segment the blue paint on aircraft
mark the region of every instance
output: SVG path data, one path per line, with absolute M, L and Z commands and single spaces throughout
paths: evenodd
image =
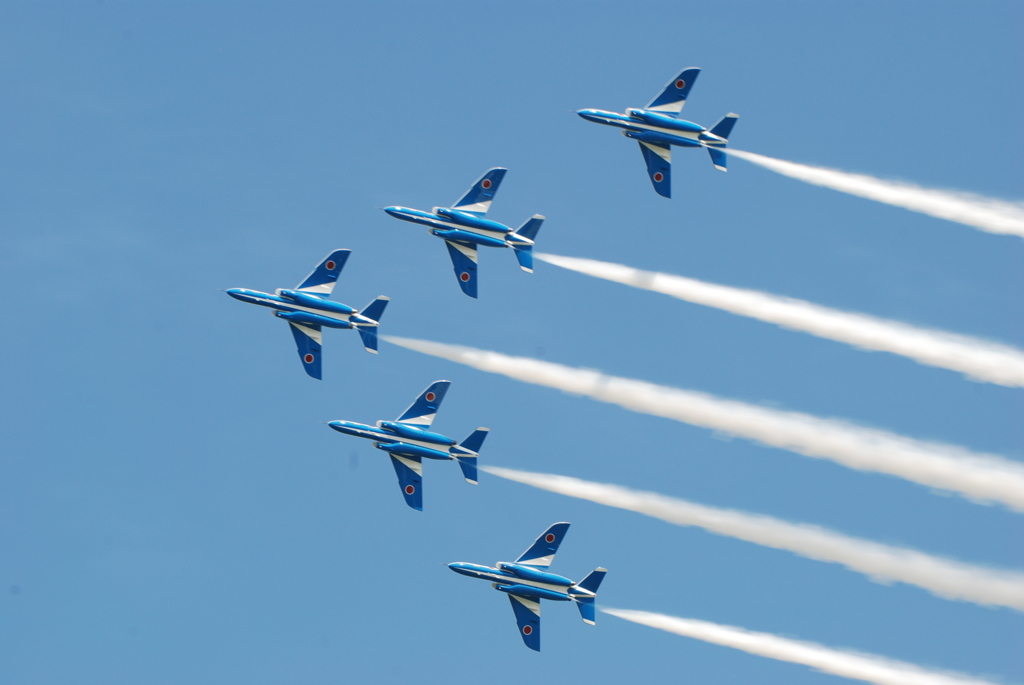
M 460 444 L 453 439 L 429 430 L 450 385 L 450 381 L 440 380 L 427 387 L 395 421 L 378 421 L 375 426 L 341 420 L 331 421 L 328 425 L 338 432 L 374 441 L 374 447 L 389 454 L 397 475 L 403 496 L 410 507 L 422 511 L 422 459 L 457 460 L 468 483 L 477 484 L 477 456 L 490 429 L 482 427 L 477 429 Z
M 630 108 L 623 114 L 594 109 L 578 110 L 578 115 L 589 121 L 622 129 L 623 136 L 638 140 L 652 184 L 659 195 L 671 197 L 671 147 L 706 147 L 714 166 L 721 171 L 727 171 L 726 149 L 729 136 L 739 115 L 729 113 L 709 130 L 700 125 L 678 118 L 701 69 L 691 67 L 684 70 L 666 84 L 663 90 L 644 108 Z
M 538 230 L 546 217 L 534 214 L 520 229 L 514 231 L 503 224 L 484 218 L 507 170 L 503 168 L 489 169 L 451 208 L 436 207 L 430 212 L 398 206 L 387 207 L 383 210 L 397 219 L 427 226 L 431 234 L 445 240 L 458 283 L 465 294 L 474 298 L 478 297 L 477 277 L 478 247 L 513 248 L 522 270 L 533 273 L 532 251 Z
M 546 569 L 551 565 L 570 524 L 565 522 L 552 524 L 515 562 L 498 562 L 495 567 L 463 562 L 449 563 L 449 568 L 462 575 L 490 581 L 493 588 L 508 595 L 515 615 L 520 634 L 527 647 L 540 652 L 540 599 L 576 602 L 584 622 L 593 625 L 596 619 L 595 604 L 597 591 L 607 571 L 604 567 L 596 569 L 578 583 L 564 577 L 550 573 Z
M 357 329 L 365 347 L 371 353 L 377 353 L 377 327 L 389 299 L 381 295 L 360 312 L 347 305 L 329 300 L 337 280 L 352 251 L 345 249 L 332 251 L 295 289 L 278 289 L 274 295 L 238 287 L 225 291 L 235 299 L 273 309 L 275 316 L 289 322 L 299 356 L 308 375 L 317 379 L 322 379 L 322 328 Z

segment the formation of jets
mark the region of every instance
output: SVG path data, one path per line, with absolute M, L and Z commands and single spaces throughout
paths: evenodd
M 381 295 L 360 311 L 329 299 L 351 250 L 333 250 L 295 289 L 278 289 L 272 294 L 235 287 L 226 291 L 234 299 L 272 309 L 275 316 L 289 323 L 305 373 L 316 379 L 322 379 L 322 328 L 356 329 L 367 351 L 377 354 L 379 321 L 390 299 Z M 497 166 L 485 172 L 453 206 L 424 211 L 395 205 L 384 209 L 392 217 L 426 226 L 431 234 L 445 241 L 459 286 L 467 296 L 478 298 L 478 247 L 511 248 L 524 271 L 533 273 L 533 245 L 545 217 L 536 213 L 516 230 L 485 217 L 507 170 Z M 489 428 L 478 428 L 461 442 L 429 430 L 451 383 L 442 379 L 429 385 L 397 419 L 369 425 L 337 419 L 327 425 L 339 432 L 373 441 L 374 447 L 390 455 L 406 505 L 422 512 L 422 459 L 457 461 L 467 482 L 477 484 L 477 459 Z M 586 120 L 623 129 L 622 134 L 638 141 L 655 191 L 666 198 L 671 196 L 671 146 L 707 148 L 715 167 L 725 172 L 728 139 L 738 115 L 728 114 L 710 129 L 678 118 L 700 70 L 692 67 L 682 71 L 644 109 L 628 108 L 625 114 L 585 108 L 577 113 Z M 578 583 L 547 571 L 570 524 L 553 523 L 516 562 L 498 562 L 495 568 L 460 561 L 448 565 L 456 573 L 492 582 L 492 587 L 508 595 L 524 643 L 532 650 L 540 651 L 540 600 L 575 602 L 585 623 L 594 624 L 596 593 L 608 570 L 599 567 Z

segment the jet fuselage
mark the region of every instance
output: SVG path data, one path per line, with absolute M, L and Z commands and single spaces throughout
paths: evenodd
M 373 440 L 375 447 L 396 456 L 416 457 L 440 460 L 454 459 L 455 454 L 474 454 L 456 445 L 456 441 L 446 436 L 390 421 L 382 421 L 377 427 L 354 422 L 337 420 L 327 424 L 334 430 L 352 436 Z
M 499 561 L 496 568 L 464 562 L 456 562 L 448 565 L 451 570 L 463 575 L 492 582 L 495 589 L 511 594 L 532 599 L 545 599 L 557 601 L 569 601 L 576 598 L 595 597 L 596 594 L 578 586 L 570 579 L 525 565 Z
M 709 131 L 698 124 L 653 111 L 633 108 L 623 114 L 594 109 L 579 110 L 578 114 L 586 120 L 623 129 L 623 135 L 641 141 L 665 146 L 672 145 L 684 147 L 701 147 L 707 145 L 724 145 L 727 141 Z
M 284 289 L 278 290 L 276 295 L 240 288 L 226 290 L 231 297 L 241 301 L 275 309 L 275 315 L 292 323 L 346 329 L 360 324 L 374 325 L 377 323 L 359 315 L 356 310 L 343 304 L 298 291 Z
M 499 248 L 533 245 L 533 241 L 517 234 L 508 227 L 500 223 L 479 217 L 471 213 L 439 207 L 430 212 L 397 206 L 384 208 L 389 215 L 402 220 L 430 227 L 432 235 L 452 241 Z

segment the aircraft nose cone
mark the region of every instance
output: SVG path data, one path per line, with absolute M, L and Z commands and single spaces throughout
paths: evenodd
M 596 121 L 597 118 L 593 110 L 588 109 L 578 110 L 577 113 L 578 115 L 583 118 L 590 121 Z
M 395 206 L 391 206 L 393 207 L 388 207 L 384 208 L 385 212 L 390 215 L 397 218 L 401 218 L 403 213 L 402 208 Z
M 224 291 L 229 295 L 238 300 L 243 300 L 244 298 L 243 289 L 234 288 Z
M 466 570 L 466 566 L 465 562 L 455 562 L 448 564 L 448 567 L 455 572 L 464 575 L 471 575 L 471 573 Z
M 343 431 L 343 425 L 341 421 L 336 420 L 328 423 L 327 425 L 333 429 L 339 431 Z

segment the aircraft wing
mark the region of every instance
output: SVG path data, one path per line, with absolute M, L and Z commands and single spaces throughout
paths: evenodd
M 667 198 L 671 198 L 671 148 L 644 142 L 639 143 L 651 181 L 657 193 Z
M 422 464 L 420 458 L 415 458 L 391 455 L 391 459 L 396 472 L 403 495 L 407 504 L 414 509 L 422 511 Z
M 529 599 L 510 594 L 508 596 L 515 614 L 519 631 L 527 647 L 536 651 L 540 652 L 540 600 Z
M 451 258 L 456 276 L 464 293 L 473 298 L 477 298 L 477 272 L 478 252 L 475 245 L 445 240 Z
M 321 350 L 322 334 L 320 326 L 304 324 L 300 325 L 288 322 L 297 346 L 298 353 L 307 374 L 316 379 L 321 379 Z
M 323 297 L 330 297 L 337 280 L 351 252 L 347 249 L 333 250 L 297 287 L 296 290 Z
M 477 180 L 471 187 L 451 208 L 470 213 L 482 217 L 486 214 L 507 170 L 503 168 L 491 168 Z
M 396 422 L 413 425 L 422 428 L 429 428 L 433 421 L 451 383 L 446 380 L 439 380 L 429 385 L 396 420 Z
M 690 67 L 685 69 L 673 79 L 669 81 L 660 93 L 647 105 L 646 109 L 672 115 L 678 115 L 684 106 L 689 93 L 700 72 L 699 68 Z

